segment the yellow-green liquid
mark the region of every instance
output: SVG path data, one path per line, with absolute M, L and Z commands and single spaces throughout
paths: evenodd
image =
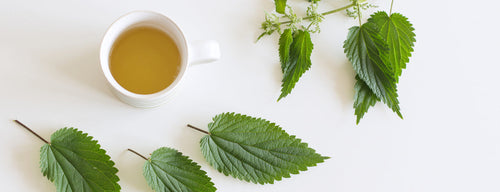
M 150 94 L 158 92 L 168 87 L 176 78 L 179 72 L 181 64 L 180 54 L 178 48 L 172 38 L 162 31 L 152 27 L 137 27 L 126 31 L 118 37 L 113 46 L 110 56 L 110 71 L 116 81 L 124 88 L 134 93 L 141 94 Z

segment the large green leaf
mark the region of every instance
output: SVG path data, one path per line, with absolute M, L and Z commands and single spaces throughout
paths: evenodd
M 216 191 L 216 189 L 205 171 L 201 170 L 201 167 L 186 156 L 184 156 L 178 151 L 171 148 L 163 147 L 154 151 L 144 166 L 144 176 L 149 186 L 157 192 L 175 192 L 179 191 L 186 192 L 211 192 Z
M 58 192 L 81 192 L 104 191 L 109 192 L 120 191 L 120 187 L 118 183 L 119 179 L 116 174 L 118 171 L 114 166 L 114 162 L 111 161 L 105 150 L 101 149 L 96 140 L 92 140 L 92 137 L 74 128 L 63 128 L 52 134 L 50 144 L 46 144 L 41 148 L 40 163 L 43 175 L 47 177 L 50 181 L 55 183 Z
M 355 90 L 354 103 L 353 107 L 355 108 L 355 114 L 357 117 L 356 124 L 358 124 L 370 107 L 374 106 L 378 100 L 379 101 L 380 101 L 377 97 L 366 84 L 363 80 L 358 77 L 360 76 L 356 76 L 356 83 L 354 88 Z
M 359 27 L 357 26 L 349 28 L 349 33 L 347 39 L 344 43 L 344 51 L 346 55 L 360 79 L 362 79 L 375 95 L 379 98 L 401 117 L 402 117 L 399 107 L 399 102 L 397 98 L 396 81 L 393 76 L 391 66 L 388 60 L 388 46 L 378 32 L 377 26 L 374 23 L 368 22 Z
M 310 33 L 308 31 L 300 30 L 294 33 L 293 41 L 290 46 L 289 57 L 288 61 L 283 65 L 282 63 L 282 69 L 284 72 L 283 76 L 281 94 L 277 101 L 283 98 L 290 94 L 295 85 L 298 81 L 301 76 L 310 68 L 311 64 L 310 56 L 313 48 L 313 44 L 310 37 Z
M 276 9 L 275 8 L 276 12 L 283 14 L 285 13 L 285 11 L 287 0 L 274 0 Z
M 402 69 L 406 69 L 406 63 L 408 63 L 410 58 L 413 51 L 414 42 L 416 41 L 415 36 L 414 29 L 411 24 L 406 17 L 398 13 L 394 13 L 388 16 L 386 12 L 375 12 L 368 21 L 376 24 L 379 28 L 379 32 L 386 41 L 388 45 L 389 51 L 389 60 L 392 65 L 393 73 L 394 77 L 397 82 L 402 72 Z
M 303 142 L 294 136 L 288 134 L 277 125 L 266 120 L 233 113 L 224 113 L 214 117 L 213 122 L 208 125 L 209 131 L 209 135 L 204 136 L 201 141 L 201 146 L 202 152 L 207 161 L 216 169 L 226 175 L 231 175 L 236 178 L 243 180 L 261 184 L 272 183 L 276 180 L 281 180 L 283 177 L 288 178 L 292 174 L 297 174 L 301 171 L 305 171 L 309 167 L 314 166 L 328 158 L 316 153 L 314 149 L 308 147 L 308 144 Z

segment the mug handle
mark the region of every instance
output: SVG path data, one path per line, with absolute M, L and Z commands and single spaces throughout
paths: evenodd
M 201 41 L 195 41 L 190 43 L 189 50 L 189 64 L 192 65 L 207 63 L 213 62 L 219 60 L 221 56 L 219 43 L 217 41 L 213 40 L 203 40 Z

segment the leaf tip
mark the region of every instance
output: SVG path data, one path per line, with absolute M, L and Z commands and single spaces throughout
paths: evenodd
M 400 111 L 398 111 L 396 112 L 398 116 L 402 119 L 404 119 L 403 116 Z
M 283 97 L 281 95 L 277 100 L 276 102 L 279 102 Z
M 291 91 L 291 90 L 287 92 L 288 91 L 284 90 L 284 88 L 282 88 L 281 93 L 278 99 L 277 98 L 277 102 L 278 102 L 282 99 L 289 95 L 289 94 Z

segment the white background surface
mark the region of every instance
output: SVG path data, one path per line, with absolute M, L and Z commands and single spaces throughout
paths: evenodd
M 2 0 L 0 5 L 0 185 L 3 191 L 54 191 L 55 187 L 39 172 L 39 150 L 43 143 L 11 121 L 17 118 L 48 139 L 51 133 L 65 126 L 77 127 L 95 137 L 115 162 L 123 191 L 150 191 L 142 175 L 143 160 L 124 150 L 130 147 L 146 155 L 162 146 L 174 147 L 201 164 L 221 192 L 290 191 L 385 192 L 500 191 L 500 124 L 498 120 L 500 113 L 500 78 L 498 24 L 495 13 L 500 4 L 495 1 L 419 1 L 395 0 L 394 11 L 406 15 L 416 28 L 417 40 L 414 53 L 399 83 L 399 98 L 405 120 L 401 120 L 381 103 L 370 110 L 357 127 L 352 107 L 353 97 L 354 73 L 343 52 L 342 45 L 349 27 L 357 24 L 356 20 L 346 17 L 344 13 L 327 16 L 322 26 L 322 32 L 312 36 L 315 47 L 312 54 L 313 66 L 300 80 L 292 94 L 278 103 L 281 76 L 277 50 L 277 35 L 267 37 L 255 44 L 265 11 L 272 11 L 274 6 L 271 0 L 232 1 L 228 0 L 138 1 L 129 0 L 115 1 L 104 0 L 68 1 Z M 223 56 L 219 62 L 190 68 L 177 94 L 169 103 L 155 109 L 137 109 L 124 104 L 112 95 L 99 68 L 98 53 L 100 41 L 108 26 L 120 16 L 134 10 L 152 10 L 165 14 L 177 22 L 191 40 L 214 39 L 220 42 Z M 297 135 L 320 153 L 332 157 L 324 163 L 272 185 L 257 185 L 240 181 L 219 173 L 207 164 L 200 152 L 199 141 L 203 135 L 185 127 L 187 123 L 205 128 L 215 114 L 230 111 L 266 118 L 282 126 L 291 134 Z M 324 0 L 320 9 L 324 11 L 349 4 L 346 0 Z M 370 1 L 388 11 L 390 0 Z M 308 3 L 298 3 L 301 8 Z

